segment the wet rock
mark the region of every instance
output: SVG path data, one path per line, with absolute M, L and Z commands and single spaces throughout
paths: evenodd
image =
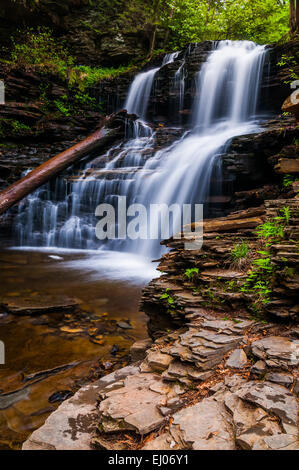
M 298 174 L 299 172 L 299 160 L 297 159 L 280 159 L 278 163 L 275 167 L 275 171 L 280 174 Z
M 0 395 L 0 410 L 4 410 L 8 408 L 14 404 L 29 397 L 30 393 L 30 388 L 28 387 L 24 387 L 26 388 L 9 393 Z
M 220 363 L 227 352 L 233 349 L 242 342 L 242 337 L 230 335 L 220 334 L 207 330 L 201 329 L 189 328 L 188 331 L 180 336 L 180 347 L 184 347 L 189 354 L 186 355 L 186 360 L 194 362 L 197 367 L 202 371 L 206 371 L 211 369 L 216 365 Z M 184 360 L 184 355 L 179 353 L 178 351 L 180 359 Z M 170 354 L 174 354 L 174 346 L 170 350 Z
M 119 350 L 119 346 L 116 344 L 114 344 L 111 349 L 110 353 L 112 354 L 110 355 L 116 355 L 116 354 Z
M 146 451 L 153 450 L 169 450 L 176 449 L 176 444 L 172 437 L 170 436 L 166 433 L 165 433 L 148 442 L 143 446 L 141 450 L 148 450 Z
M 279 417 L 283 425 L 289 425 L 297 427 L 298 411 L 298 405 L 295 396 L 290 393 L 288 389 L 280 385 L 269 382 L 264 382 L 262 383 L 253 381 L 242 385 L 236 393 L 237 396 L 243 400 L 261 407 L 266 411 Z
M 123 329 L 132 329 L 133 327 L 126 322 L 120 321 L 122 322 L 118 322 L 117 325 L 119 327 Z
M 140 372 L 139 366 L 131 365 L 124 368 L 118 370 L 101 378 L 97 383 L 100 390 L 118 381 L 127 377 L 128 376 L 136 374 Z
M 146 355 L 146 351 L 150 348 L 152 344 L 152 340 L 148 338 L 148 339 L 141 340 L 136 342 L 131 346 L 130 350 L 130 354 L 132 362 L 136 362 L 144 359 Z
M 298 123 L 299 119 L 299 91 L 297 90 L 295 90 L 292 95 L 285 100 L 282 106 L 282 111 L 287 112 L 293 113 L 295 116 Z
M 251 371 L 252 373 L 262 375 L 260 374 L 265 374 L 267 367 L 265 362 L 261 360 L 259 360 L 252 366 Z
M 256 341 L 252 343 L 252 353 L 256 356 L 264 360 L 268 363 L 270 362 L 270 366 L 275 367 L 282 367 L 286 369 L 290 366 L 297 366 L 299 363 L 299 340 L 294 340 L 284 337 L 272 336 Z
M 277 434 L 273 436 L 264 437 L 263 441 L 259 440 L 254 443 L 252 450 L 299 450 L 299 444 L 297 436 L 286 434 Z
M 238 375 L 235 375 L 231 376 L 225 377 L 224 382 L 225 386 L 229 388 L 230 390 L 234 391 L 239 388 L 242 384 L 246 383 L 246 379 L 245 379 Z
M 292 385 L 294 381 L 294 377 L 292 375 L 287 373 L 286 373 L 271 372 L 267 373 L 265 377 L 266 379 L 267 380 L 271 382 L 277 383 L 284 386 L 288 388 Z
M 213 375 L 212 371 L 203 372 L 199 371 L 196 367 L 194 367 L 187 363 L 183 363 L 179 360 L 175 360 L 170 363 L 168 369 L 161 375 L 165 380 L 174 381 L 183 379 L 187 379 L 191 379 L 195 381 L 204 381 Z M 187 383 L 183 380 L 182 383 Z
M 32 315 L 39 314 L 50 313 L 58 311 L 73 311 L 78 305 L 77 301 L 66 296 L 56 296 L 43 294 L 43 295 L 40 294 L 34 297 L 4 297 L 0 298 L 0 306 L 3 306 L 9 312 L 13 314 L 24 315 Z
M 126 424 L 132 426 L 131 429 L 138 429 L 139 434 L 143 435 L 148 433 L 151 431 L 156 429 L 164 423 L 164 419 L 158 409 L 150 405 L 145 405 L 141 410 L 129 416 L 125 419 Z
M 254 408 L 251 405 L 240 399 L 234 394 L 227 394 L 225 398 L 225 407 L 231 412 L 236 439 L 236 443 L 243 449 L 248 450 L 252 449 L 262 438 L 270 435 L 282 433 L 279 424 L 272 419 L 261 407 Z
M 23 445 L 23 450 L 91 450 L 93 439 L 96 433 L 100 418 L 99 411 L 97 408 L 99 394 L 105 387 L 110 386 L 110 392 L 113 384 L 139 372 L 139 367 L 131 365 L 116 371 L 87 386 L 83 387 L 72 397 L 61 404 L 58 409 L 51 414 L 42 427 L 35 431 Z
M 253 326 L 254 322 L 249 320 L 237 319 L 236 317 L 235 321 L 231 320 L 212 320 L 208 321 L 208 320 L 203 322 L 202 325 L 203 328 L 208 328 L 214 330 L 218 332 L 224 332 L 227 334 L 232 334 L 230 333 L 238 334 L 243 333 L 252 326 Z
M 223 382 L 219 382 L 209 388 L 209 392 L 212 394 L 213 394 L 217 393 L 221 391 L 223 392 L 227 389 L 226 388 Z
M 145 434 L 155 429 L 161 425 L 165 419 L 158 409 L 158 406 L 165 406 L 167 403 L 167 399 L 172 397 L 173 385 L 164 385 L 160 375 L 151 373 L 144 374 L 140 373 L 135 375 L 127 377 L 124 382 L 124 388 L 108 392 L 104 388 L 101 392 L 102 401 L 99 406 L 99 410 L 101 418 L 101 426 L 105 432 L 113 432 L 117 430 L 134 430 L 141 434 Z
M 226 362 L 226 366 L 231 368 L 240 369 L 246 366 L 246 365 L 248 361 L 247 357 L 243 349 L 235 349 L 230 355 L 227 361 Z
M 235 450 L 233 430 L 231 422 L 231 418 L 229 414 L 222 403 L 216 401 L 212 398 L 208 398 L 193 406 L 184 409 L 174 414 L 173 419 L 173 423 L 171 426 L 171 433 L 176 442 L 182 442 L 185 448 L 191 448 L 194 450 Z
M 71 391 L 67 390 L 62 390 L 64 391 L 60 391 L 56 392 L 50 396 L 48 400 L 50 404 L 51 403 L 59 403 L 64 401 L 68 399 L 73 396 L 73 393 Z
M 96 430 L 98 422 L 98 412 L 96 408 L 98 388 L 97 384 L 95 383 L 82 388 L 71 398 L 63 402 L 56 411 L 50 415 L 43 426 L 34 432 L 30 437 L 23 445 L 23 450 L 91 450 L 91 442 Z
M 173 359 L 171 355 L 165 354 L 158 351 L 150 350 L 150 351 L 147 355 L 146 359 L 148 364 L 152 369 L 152 370 L 159 371 L 164 371 L 169 365 Z

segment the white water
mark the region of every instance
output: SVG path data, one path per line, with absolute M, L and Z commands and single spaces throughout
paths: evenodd
M 138 74 L 133 81 L 130 88 L 127 99 L 124 106 L 128 113 L 135 114 L 142 119 L 146 119 L 146 113 L 150 96 L 151 91 L 154 78 L 160 67 L 158 67 L 148 71 Z
M 166 54 L 162 62 L 162 66 L 164 66 L 175 61 L 175 60 L 178 56 L 180 52 L 173 52 L 175 53 L 170 53 Z
M 209 192 L 212 174 L 218 174 L 216 179 L 220 180 L 219 154 L 223 153 L 233 137 L 258 131 L 255 115 L 259 92 L 265 54 L 264 48 L 249 42 L 237 42 L 223 41 L 209 56 L 198 75 L 197 84 L 197 96 L 194 102 L 192 128 L 191 132 L 186 132 L 183 137 L 166 149 L 158 151 L 151 158 L 147 157 L 148 152 L 152 152 L 155 136 L 152 130 L 144 121 L 154 81 L 158 68 L 137 75 L 131 85 L 125 105 L 129 113 L 136 113 L 141 119 L 135 122 L 132 139 L 109 150 L 105 156 L 97 158 L 86 166 L 78 181 L 74 181 L 69 189 L 61 177 L 57 179 L 54 191 L 49 185 L 42 188 L 28 198 L 21 208 L 16 223 L 16 229 L 20 245 L 59 247 L 83 249 L 102 249 L 134 253 L 152 259 L 160 255 L 161 249 L 158 240 L 112 240 L 104 244 L 95 238 L 95 227 L 97 220 L 94 215 L 96 206 L 103 202 L 117 205 L 118 196 L 127 196 L 128 204 L 141 203 L 148 207 L 151 203 L 180 204 L 206 203 Z M 165 57 L 162 66 L 177 59 L 176 53 Z M 181 74 L 182 63 L 176 72 Z M 122 270 L 119 258 L 119 265 L 117 269 Z M 115 256 L 111 262 L 115 264 Z

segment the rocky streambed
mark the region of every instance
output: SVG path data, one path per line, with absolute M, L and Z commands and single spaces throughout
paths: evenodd
M 23 449 L 107 449 L 111 450 L 130 449 L 156 450 L 187 449 L 201 450 L 268 449 L 298 449 L 298 386 L 299 345 L 298 316 L 295 291 L 298 287 L 296 273 L 289 283 L 279 284 L 273 299 L 262 314 L 251 308 L 255 298 L 253 294 L 248 295 L 231 288 L 233 281 L 241 282 L 247 270 L 225 266 L 225 258 L 234 239 L 250 238 L 252 251 L 254 242 L 253 229 L 269 216 L 269 208 L 236 213 L 226 220 L 210 220 L 205 232 L 203 250 L 199 252 L 186 252 L 183 247 L 169 241 L 172 251 L 161 260 L 160 269 L 166 274 L 151 283 L 144 291 L 142 299 L 143 307 L 152 320 L 152 336 L 157 338 L 151 346 L 148 342 L 138 342 L 131 348 L 131 357 L 135 363 L 83 388 L 48 418 L 44 426 L 35 432 L 24 445 Z M 177 325 L 172 332 L 162 332 L 156 319 L 163 316 L 172 317 L 172 322 Z M 198 270 L 195 280 L 188 281 L 182 273 L 191 268 Z M 298 200 L 292 200 L 294 215 L 299 210 Z M 298 225 L 292 224 L 292 238 Z M 276 263 L 283 262 L 278 251 Z M 265 207 L 276 206 L 273 201 Z M 295 256 L 289 251 L 289 260 Z M 291 242 L 287 239 L 285 247 Z
M 146 333 L 146 317 L 138 311 L 138 304 L 141 292 L 141 287 L 145 280 L 129 280 L 129 273 L 125 273 L 126 281 L 115 277 L 116 273 L 110 271 L 100 263 L 95 254 L 43 252 L 12 250 L 1 250 L 0 255 L 2 276 L 0 291 L 0 318 L 1 340 L 5 343 L 6 363 L 0 367 L 0 449 L 19 449 L 24 441 L 36 428 L 41 426 L 58 405 L 71 396 L 86 383 L 91 383 L 106 374 L 127 364 L 129 349 L 133 342 L 144 337 Z M 137 263 L 135 269 L 135 276 L 137 271 Z

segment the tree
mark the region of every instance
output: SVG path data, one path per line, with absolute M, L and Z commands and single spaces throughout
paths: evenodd
M 160 6 L 161 0 L 153 0 L 153 4 L 152 23 L 153 21 L 152 28 L 152 33 L 150 41 L 149 51 L 149 55 L 150 59 L 152 57 L 155 45 L 157 29 L 158 25 L 160 9 Z
M 290 33 L 292 34 L 297 32 L 299 27 L 299 0 L 291 0 L 289 1 L 290 7 Z
M 239 39 L 245 39 L 252 40 L 259 43 L 268 43 L 277 41 L 287 33 L 289 29 L 289 1 L 283 0 L 176 0 L 172 17 L 169 22 L 168 26 L 171 32 L 169 41 L 171 46 L 182 47 L 189 42 L 200 41 L 208 39 L 213 40 L 230 39 L 234 40 Z M 169 0 L 169 4 L 174 3 Z

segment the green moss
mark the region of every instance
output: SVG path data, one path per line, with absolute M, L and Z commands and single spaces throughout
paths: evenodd
M 115 78 L 123 74 L 136 69 L 136 67 L 132 65 L 126 66 L 128 67 L 121 66 L 117 68 L 107 67 L 98 68 L 100 67 L 81 66 L 76 66 L 71 69 L 69 73 L 68 83 L 70 87 L 78 87 L 79 91 L 83 91 L 87 88 L 92 86 L 96 83 L 102 80 L 111 79 Z
M 6 138 L 7 136 L 11 136 L 13 137 L 30 134 L 32 132 L 31 128 L 27 125 L 17 120 L 0 118 L 0 138 Z
M 68 52 L 66 45 L 62 42 L 55 39 L 51 30 L 47 28 L 41 28 L 41 27 L 36 30 L 31 28 L 25 31 L 17 31 L 16 35 L 12 37 L 11 64 L 18 68 L 24 68 L 33 67 L 50 71 L 59 74 L 64 79 L 66 78 L 68 69 L 74 66 L 74 59 Z

